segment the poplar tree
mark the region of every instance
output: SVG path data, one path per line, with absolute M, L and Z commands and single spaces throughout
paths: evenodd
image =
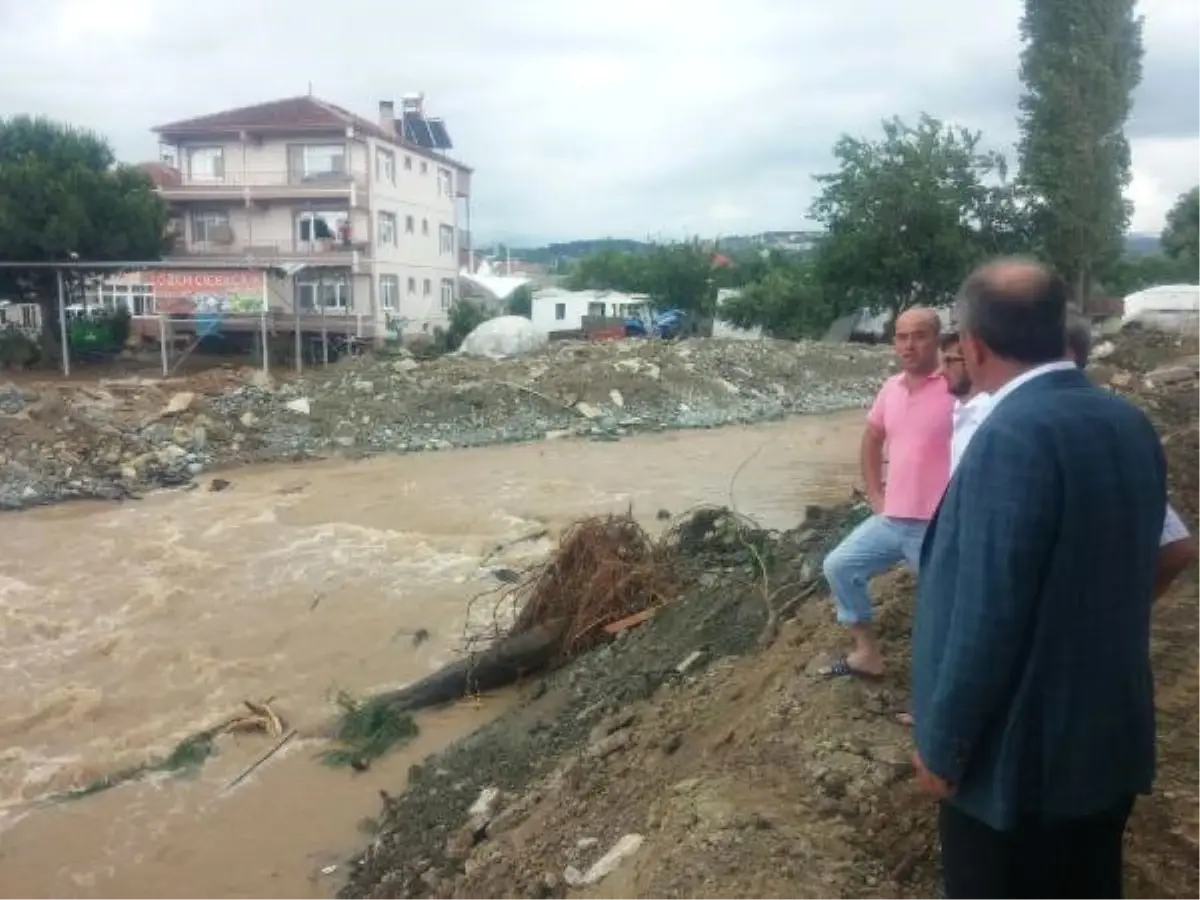
M 1131 179 L 1130 148 L 1123 131 L 1132 107 L 1132 93 L 1142 77 L 1142 18 L 1135 14 L 1135 0 L 1026 0 L 1020 28 L 1023 45 L 1020 73 L 1024 88 L 1020 103 L 1020 179 L 1031 206 L 1034 234 L 1042 256 L 1072 283 L 1075 303 L 1084 309 L 1097 271 L 1119 256 L 1132 209 L 1123 194 Z

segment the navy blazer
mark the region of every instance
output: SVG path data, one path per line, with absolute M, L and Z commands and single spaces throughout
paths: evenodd
M 916 747 L 928 769 L 958 786 L 951 804 L 995 829 L 1012 829 L 1019 816 L 1052 820 L 1086 816 L 1150 789 L 1154 774 L 1154 706 L 1149 644 L 1154 575 L 1166 503 L 1165 460 L 1158 436 L 1140 409 L 1093 384 L 1078 370 L 1041 373 L 1004 396 L 972 439 L 927 532 L 922 549 L 912 646 L 912 706 Z

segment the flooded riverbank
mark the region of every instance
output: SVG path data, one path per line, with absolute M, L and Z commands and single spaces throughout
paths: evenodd
M 355 825 L 378 809 L 378 789 L 399 790 L 409 762 L 487 720 L 506 700 L 502 697 L 423 716 L 419 742 L 361 777 L 320 766 L 312 743 L 299 741 L 231 793 L 223 787 L 271 745 L 265 737 L 222 738 L 219 753 L 194 780 L 139 783 L 50 809 L 30 809 L 28 803 L 164 752 L 182 737 L 236 712 L 243 699 L 274 697 L 275 707 L 302 732 L 329 718 L 337 691 L 359 694 L 416 679 L 453 657 L 466 626 L 467 600 L 493 583 L 492 566 L 519 566 L 543 554 L 557 530 L 582 515 L 630 507 L 649 524 L 661 508 L 676 513 L 699 503 L 729 503 L 730 480 L 743 462 L 758 451 L 737 477 L 735 503 L 770 526 L 794 524 L 806 504 L 841 497 L 856 475 L 860 411 L 759 426 L 645 436 L 616 443 L 562 441 L 363 461 L 234 470 L 228 490 L 167 493 L 123 505 L 73 505 L 0 518 L 6 554 L 0 565 L 0 599 L 8 622 L 0 662 L 11 688 L 0 697 L 0 726 L 5 764 L 0 770 L 3 840 L 0 879 L 12 892 L 34 896 L 328 895 L 337 885 L 319 872 L 366 840 Z M 412 635 L 423 628 L 430 637 L 415 647 Z M 480 566 L 498 543 L 508 548 Z M 518 540 L 544 530 L 547 539 Z

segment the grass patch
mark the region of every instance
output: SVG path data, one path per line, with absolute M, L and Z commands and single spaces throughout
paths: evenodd
M 59 793 L 50 798 L 53 803 L 81 799 L 154 773 L 166 772 L 178 775 L 193 774 L 215 751 L 215 741 L 221 729 L 209 729 L 190 736 L 179 742 L 164 759 L 153 760 L 106 775 L 83 786 Z
M 400 711 L 376 698 L 359 701 L 342 692 L 336 701 L 342 710 L 342 718 L 334 737 L 342 746 L 320 754 L 321 761 L 330 766 L 348 766 L 358 769 L 364 769 L 391 750 L 408 742 L 418 734 L 418 727 L 409 713 Z

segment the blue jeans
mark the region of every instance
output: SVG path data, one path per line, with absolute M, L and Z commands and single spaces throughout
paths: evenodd
M 838 622 L 844 625 L 865 625 L 871 621 L 872 614 L 868 583 L 871 578 L 886 571 L 901 561 L 906 561 L 915 573 L 918 569 L 920 550 L 928 522 L 923 520 L 891 518 L 886 516 L 874 515 L 861 524 L 826 556 L 823 566 L 824 574 L 833 592 Z

